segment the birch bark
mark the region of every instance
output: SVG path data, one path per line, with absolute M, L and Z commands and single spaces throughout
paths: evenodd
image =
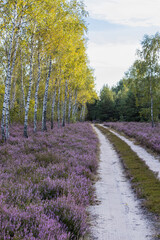
M 61 86 L 61 79 L 59 82 L 58 96 L 58 101 L 57 108 L 58 122 L 58 128 L 60 128 L 60 100 Z
M 55 106 L 56 96 L 57 86 L 56 88 L 57 79 L 55 82 L 55 86 L 53 98 L 52 103 L 51 116 L 51 129 L 53 129 L 53 125 L 54 115 L 54 110 Z
M 35 94 L 35 98 L 34 113 L 34 132 L 38 131 L 37 130 L 37 113 L 38 99 L 38 95 L 39 85 L 41 78 L 41 73 L 40 58 L 40 54 L 38 51 L 38 77 L 36 87 Z
M 85 117 L 86 105 L 84 105 L 83 108 L 83 112 L 82 121 L 85 121 Z
M 74 116 L 74 120 L 77 121 L 78 115 L 78 108 L 77 104 L 76 104 Z
M 66 121 L 66 111 L 67 97 L 68 86 L 68 82 L 66 79 L 65 84 L 65 95 L 64 99 L 63 112 L 62 126 L 64 127 L 65 125 L 65 121 L 66 123 L 65 119 Z
M 12 100 L 10 106 L 11 109 L 14 108 L 15 101 L 16 95 L 16 79 L 13 84 L 13 91 Z
M 75 92 L 75 100 L 73 106 L 72 113 L 72 117 L 74 121 L 76 117 L 76 111 L 77 105 L 76 107 L 77 103 L 77 89 Z
M 13 59 L 10 72 L 10 76 L 9 80 L 8 91 L 6 105 L 6 139 L 8 139 L 9 135 L 9 110 L 10 100 L 11 84 L 12 76 L 15 65 L 17 52 L 19 43 L 19 36 L 17 36 L 15 47 L 15 49 L 13 55 Z
M 69 96 L 68 109 L 68 125 L 70 123 L 71 109 L 71 100 L 72 98 L 71 91 L 69 91 Z
M 32 38 L 31 48 L 30 63 L 30 72 L 29 87 L 28 92 L 26 105 L 25 107 L 25 111 L 24 126 L 24 137 L 28 138 L 28 130 L 27 132 L 28 126 L 28 115 L 30 102 L 31 92 L 32 85 L 33 73 L 33 40 Z
M 15 5 L 14 14 L 12 30 L 11 32 L 9 44 L 9 49 L 7 59 L 7 69 L 6 76 L 5 87 L 5 91 L 3 105 L 2 111 L 1 128 L 2 136 L 2 140 L 6 140 L 7 138 L 7 136 L 5 130 L 5 121 L 6 109 L 8 97 L 9 89 L 9 85 L 11 77 L 11 58 L 13 46 L 14 35 L 16 27 L 16 11 L 17 13 L 16 9 L 17 5 Z
M 24 110 L 25 108 L 25 96 L 24 89 L 23 76 L 23 65 L 22 52 L 20 53 L 21 67 L 21 88 L 22 94 L 23 104 Z
M 47 130 L 46 121 L 46 117 L 47 105 L 48 93 L 49 81 L 51 73 L 51 69 L 52 63 L 51 57 L 50 56 L 49 68 L 48 75 L 46 81 L 45 90 L 43 102 L 43 106 L 42 117 L 42 131 L 46 131 Z

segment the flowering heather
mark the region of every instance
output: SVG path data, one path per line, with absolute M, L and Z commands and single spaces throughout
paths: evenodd
M 109 123 L 104 123 L 104 125 L 112 128 L 118 131 L 123 132 L 128 136 L 131 137 L 133 137 L 143 145 L 159 153 L 160 153 L 160 124 L 157 124 L 157 126 L 153 128 L 152 128 L 150 123 L 134 122 L 111 122 Z
M 92 181 L 96 173 L 97 165 L 97 139 L 91 127 L 88 123 L 76 123 L 68 125 L 64 128 L 58 128 L 56 124 L 54 129 L 46 132 L 38 132 L 34 135 L 32 127 L 29 128 L 29 138 L 25 139 L 22 135 L 23 131 L 23 125 L 12 125 L 10 138 L 6 144 L 0 144 L 0 240 L 10 239 L 17 240 L 23 239 L 30 240 L 38 239 L 45 240 L 61 240 L 78 239 L 84 236 L 88 232 L 87 215 L 86 207 L 94 201 L 93 186 Z

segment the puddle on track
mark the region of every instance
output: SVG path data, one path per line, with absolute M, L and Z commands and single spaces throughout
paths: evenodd
M 117 154 L 113 148 L 111 144 L 105 137 L 98 129 L 94 127 L 94 128 L 98 135 L 100 142 L 100 159 L 99 170 L 98 170 L 100 179 L 95 184 L 97 200 L 101 203 L 99 205 L 91 206 L 89 209 L 92 219 L 91 223 L 92 225 L 91 230 L 92 234 L 91 239 L 106 240 L 152 240 L 154 233 L 154 228 L 151 222 L 148 217 L 144 215 L 142 210 L 140 206 L 140 200 L 138 200 L 132 190 L 129 182 L 126 178 L 121 163 Z

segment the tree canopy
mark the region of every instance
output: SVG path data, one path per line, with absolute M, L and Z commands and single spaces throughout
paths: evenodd
M 34 121 L 34 130 L 37 131 L 36 123 L 42 119 L 42 130 L 46 130 L 46 121 L 52 118 L 51 122 L 58 119 L 59 125 L 63 119 L 63 126 L 68 117 L 70 122 L 79 119 L 84 119 L 86 111 L 85 108 L 86 103 L 91 101 L 97 96 L 94 87 L 94 73 L 90 66 L 86 52 L 86 41 L 87 26 L 85 20 L 88 14 L 82 1 L 76 0 L 67 1 L 65 0 L 39 0 L 35 1 L 29 0 L 6 0 L 1 2 L 0 19 L 0 26 L 1 30 L 0 35 L 0 71 L 1 75 L 0 82 L 0 112 L 2 139 L 4 140 L 9 137 L 9 122 L 19 121 L 24 122 L 24 136 L 28 137 L 27 130 L 28 121 Z
M 131 67 L 126 72 L 123 79 L 121 79 L 117 85 L 110 90 L 107 85 L 103 87 L 100 93 L 99 100 L 96 100 L 94 104 L 89 104 L 88 107 L 89 112 L 88 119 L 92 120 L 111 121 L 109 120 L 118 121 L 152 121 L 152 127 L 154 127 L 154 123 L 159 120 L 160 112 L 160 57 L 160 34 L 156 32 L 156 34 L 152 36 L 146 35 L 144 36 L 141 42 L 141 49 L 137 49 L 137 58 Z

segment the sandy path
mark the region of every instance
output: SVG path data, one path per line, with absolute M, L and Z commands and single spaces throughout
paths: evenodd
M 140 208 L 140 202 L 136 198 L 134 194 L 131 189 L 130 185 L 128 181 L 123 173 L 123 169 L 119 160 L 118 156 L 109 141 L 105 137 L 98 129 L 94 127 L 94 128 L 98 135 L 100 142 L 100 159 L 99 172 L 100 180 L 95 184 L 96 190 L 97 200 L 100 201 L 100 204 L 95 206 L 91 206 L 89 210 L 93 218 L 92 225 L 93 223 L 92 230 L 93 235 L 91 239 L 106 240 L 151 240 L 152 238 L 153 230 L 151 224 L 143 214 Z
M 107 127 L 103 126 L 104 127 L 106 128 L 120 138 L 129 145 L 134 152 L 136 152 L 139 157 L 144 161 L 149 168 L 151 170 L 157 174 L 157 178 L 160 179 L 160 163 L 159 159 L 155 157 L 149 153 L 142 147 L 135 144 L 130 140 L 121 135 L 114 131 L 113 131 Z

